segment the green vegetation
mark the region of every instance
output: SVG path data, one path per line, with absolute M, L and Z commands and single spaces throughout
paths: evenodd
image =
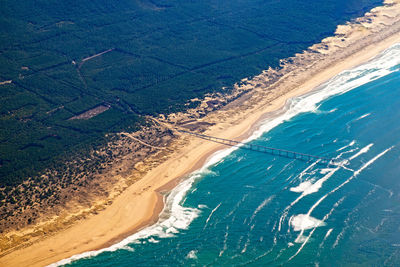
M 135 130 L 141 124 L 143 115 L 154 115 L 182 110 L 189 99 L 220 90 L 224 86 L 229 86 L 242 78 L 258 74 L 261 70 L 277 66 L 280 59 L 293 55 L 334 32 L 336 25 L 360 14 L 383 1 L 373 0 L 332 0 L 318 1 L 300 0 L 270 1 L 260 0 L 202 1 L 180 0 L 84 0 L 80 1 L 58 0 L 3 0 L 0 12 L 0 81 L 12 80 L 11 84 L 0 84 L 0 186 L 19 184 L 27 177 L 55 164 L 60 160 L 78 151 L 85 151 L 89 148 L 103 143 L 105 133 L 123 130 Z M 110 109 L 88 120 L 67 120 L 72 117 L 102 104 L 111 105 Z M 105 51 L 109 51 L 89 60 L 84 59 Z

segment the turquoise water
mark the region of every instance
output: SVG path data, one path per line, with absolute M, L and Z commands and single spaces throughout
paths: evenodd
M 92 252 L 76 256 L 77 261 L 65 260 L 58 264 L 67 263 L 73 266 L 219 266 L 223 265 L 232 266 L 274 266 L 278 265 L 293 266 L 305 265 L 316 266 L 398 266 L 400 262 L 400 66 L 400 45 L 396 45 L 367 64 L 341 74 L 308 95 L 291 100 L 281 113 L 264 121 L 250 142 L 257 144 L 335 158 L 342 162 L 339 166 L 327 166 L 264 154 L 240 149 L 223 151 L 214 156 L 204 168 L 190 176 L 167 197 L 168 204 L 158 223 L 132 236 L 126 240 L 102 252 Z

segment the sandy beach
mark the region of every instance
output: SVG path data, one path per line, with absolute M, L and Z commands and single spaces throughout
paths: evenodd
M 284 73 L 276 83 L 267 83 L 271 73 L 267 71 L 250 80 L 244 85 L 251 89 L 249 93 L 224 107 L 207 115 L 202 121 L 214 123 L 204 134 L 230 139 L 242 140 L 248 137 L 262 119 L 283 107 L 289 98 L 305 94 L 344 70 L 349 69 L 366 62 L 393 44 L 400 42 L 400 1 L 386 1 L 387 6 L 375 8 L 357 21 L 338 27 L 336 36 L 324 39 L 322 43 L 312 46 L 310 50 L 296 56 L 293 64 L 284 67 Z M 108 207 L 97 214 L 84 219 L 65 229 L 25 247 L 10 252 L 0 258 L 0 266 L 44 266 L 83 252 L 100 249 L 111 245 L 157 221 L 159 215 L 163 208 L 163 194 L 177 185 L 182 177 L 200 168 L 213 153 L 224 147 L 221 145 L 196 138 L 192 136 L 183 136 L 173 145 L 174 151 L 167 160 L 147 173 L 144 177 L 129 187 Z

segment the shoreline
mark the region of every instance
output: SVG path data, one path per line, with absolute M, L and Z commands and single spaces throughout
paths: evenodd
M 108 207 L 99 213 L 30 246 L 13 251 L 0 259 L 0 265 L 11 266 L 40 266 L 47 265 L 83 252 L 101 249 L 116 243 L 157 221 L 164 205 L 162 194 L 174 188 L 184 176 L 202 167 L 209 157 L 225 146 L 190 137 L 185 137 L 188 144 L 182 145 L 178 151 L 173 153 L 170 158 L 150 171 L 140 180 L 128 188 Z M 252 91 L 249 99 L 239 99 L 219 110 L 208 115 L 203 119 L 218 122 L 205 133 L 229 139 L 243 140 L 250 136 L 264 118 L 274 112 L 278 112 L 285 104 L 288 99 L 308 93 L 320 85 L 344 70 L 353 68 L 367 61 L 392 45 L 400 42 L 400 35 L 397 31 L 376 43 L 361 38 L 355 40 L 366 42 L 361 48 L 347 56 L 328 62 L 327 67 L 323 68 L 316 66 L 314 72 L 310 71 L 302 77 L 292 72 L 287 73 L 266 90 L 262 86 Z M 386 30 L 391 30 L 389 25 Z M 351 50 L 346 46 L 344 49 Z M 335 55 L 335 50 L 331 53 Z M 255 86 L 251 84 L 247 86 Z

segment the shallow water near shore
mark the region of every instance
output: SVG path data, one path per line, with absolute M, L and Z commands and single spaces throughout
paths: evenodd
M 400 43 L 366 64 L 340 74 L 313 92 L 291 100 L 279 116 L 267 118 L 249 140 L 251 143 L 340 159 L 343 164 L 339 166 L 329 166 L 274 156 L 241 149 L 227 149 L 219 152 L 200 170 L 192 175 L 171 192 L 167 199 L 167 205 L 158 223 L 143 230 L 105 250 L 85 253 L 57 263 L 75 266 L 100 266 L 213 265 L 253 266 L 264 265 L 339 265 L 384 265 L 393 266 L 400 261 L 400 208 L 398 204 L 400 200 L 400 123 Z

